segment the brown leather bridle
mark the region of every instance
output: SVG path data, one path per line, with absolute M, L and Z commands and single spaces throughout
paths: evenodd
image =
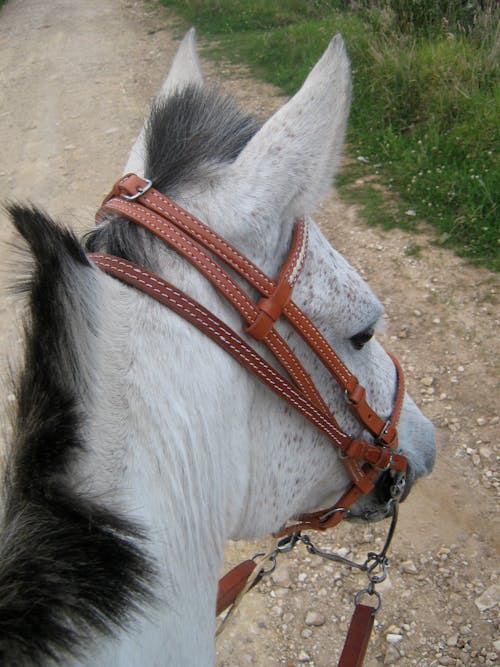
M 152 182 L 128 173 L 118 181 L 104 201 L 97 217 L 100 221 L 106 214 L 115 213 L 122 215 L 150 231 L 183 256 L 229 301 L 242 317 L 246 334 L 266 345 L 289 377 L 277 370 L 253 349 L 249 343 L 208 310 L 159 276 L 127 260 L 104 253 L 91 253 L 90 258 L 100 269 L 147 294 L 176 312 L 194 325 L 224 349 L 286 402 L 318 428 L 339 451 L 340 458 L 351 478 L 352 485 L 333 506 L 296 517 L 299 522 L 281 529 L 277 535 L 288 535 L 304 528 L 323 530 L 338 525 L 349 507 L 361 496 L 372 490 L 376 479 L 382 471 L 394 470 L 404 474 L 407 464 L 406 457 L 397 452 L 397 428 L 404 396 L 403 372 L 396 358 L 390 355 L 396 368 L 397 384 L 393 410 L 389 419 L 381 418 L 368 404 L 365 391 L 316 327 L 291 298 L 293 289 L 303 267 L 307 251 L 307 224 L 303 219 L 296 222 L 290 251 L 276 279 L 267 276 L 233 246 L 213 230 L 152 187 Z M 307 372 L 293 351 L 274 326 L 279 317 L 284 317 L 311 348 L 341 388 L 356 417 L 373 438 L 373 442 L 352 437 L 341 428 Z M 228 266 L 260 293 L 260 299 L 256 305 L 223 266 Z M 234 598 L 223 593 L 222 597 L 230 604 Z

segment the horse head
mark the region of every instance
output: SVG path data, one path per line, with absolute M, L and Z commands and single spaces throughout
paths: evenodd
M 149 148 L 146 144 L 147 124 L 135 145 L 125 171 L 136 171 L 161 184 L 177 202 L 197 215 L 241 249 L 269 275 L 276 276 L 288 251 L 295 221 L 310 214 L 328 191 L 340 161 L 351 97 L 350 65 L 343 41 L 339 35 L 333 39 L 297 94 L 258 129 L 250 119 L 229 114 L 226 120 L 220 105 L 212 122 L 231 129 L 233 144 L 225 145 L 226 154 L 214 160 L 214 149 L 197 144 L 200 153 L 195 161 L 199 173 L 179 179 L 173 188 L 166 185 L 171 161 L 162 151 L 155 153 L 154 142 L 162 133 L 171 107 L 201 90 L 203 78 L 196 51 L 194 32 L 190 31 L 181 44 L 169 74 L 160 92 L 149 121 Z M 383 307 L 364 280 L 330 244 L 313 222 L 309 221 L 310 234 L 308 252 L 302 275 L 295 288 L 293 297 L 321 330 L 334 349 L 366 388 L 373 408 L 381 415 L 390 416 L 394 400 L 396 376 L 393 362 L 373 336 L 383 316 Z M 406 394 L 399 425 L 400 450 L 408 457 L 405 498 L 416 478 L 430 473 L 434 460 L 434 441 L 432 425 L 420 412 L 410 397 Z M 326 460 L 319 467 L 325 474 L 319 480 L 317 470 L 306 462 L 313 455 L 308 447 L 322 446 L 314 434 L 300 453 L 289 446 L 290 434 L 264 445 L 275 460 L 296 460 L 297 472 L 312 468 L 311 477 L 297 492 L 297 510 L 304 510 L 325 502 L 325 496 L 338 493 L 337 477 Z M 340 388 L 298 339 L 294 344 L 300 355 L 308 360 L 316 381 L 344 428 L 355 437 L 368 437 L 344 400 Z M 381 518 L 390 511 L 389 495 L 390 475 L 380 475 L 375 489 L 357 502 L 350 517 Z M 214 126 L 212 137 L 219 134 Z M 283 325 L 286 335 L 293 336 Z

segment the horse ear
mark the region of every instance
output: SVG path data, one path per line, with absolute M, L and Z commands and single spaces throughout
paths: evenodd
M 175 91 L 183 88 L 188 85 L 202 85 L 203 79 L 197 52 L 195 28 L 191 28 L 186 34 L 178 48 L 177 52 L 172 63 L 169 73 L 160 90 L 158 97 L 166 97 Z
M 248 143 L 232 166 L 235 185 L 242 196 L 250 198 L 281 212 L 289 212 L 296 217 L 308 214 L 327 192 L 339 163 L 343 144 L 350 103 L 351 89 L 350 64 L 342 37 L 336 34 L 296 95 L 271 117 Z
M 169 72 L 156 97 L 156 103 L 166 98 L 170 95 L 188 85 L 203 84 L 203 79 L 197 53 L 195 28 L 191 28 L 186 34 L 178 48 Z M 133 145 L 123 173 L 133 172 L 140 176 L 144 176 L 146 122 Z

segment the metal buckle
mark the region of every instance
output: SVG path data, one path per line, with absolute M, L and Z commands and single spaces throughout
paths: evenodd
M 122 192 L 121 195 L 123 198 L 129 201 L 132 201 L 137 199 L 144 194 L 151 188 L 153 184 L 152 180 L 148 179 L 144 179 L 147 183 L 143 186 L 138 188 L 136 193 L 132 195 L 126 194 Z

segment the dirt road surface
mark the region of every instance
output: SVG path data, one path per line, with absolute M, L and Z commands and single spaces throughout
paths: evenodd
M 494 665 L 500 657 L 498 551 L 499 528 L 495 516 L 498 487 L 498 277 L 430 245 L 430 236 L 367 228 L 357 217 L 356 209 L 342 203 L 332 195 L 315 216 L 333 243 L 363 273 L 387 307 L 388 325 L 384 340 L 405 364 L 410 391 L 437 426 L 438 460 L 434 475 L 421 482 L 401 509 L 401 520 L 392 553 L 390 576 L 383 586 L 383 607 L 378 616 L 366 663 L 370 667 L 381 665 Z M 50 0 L 10 0 L 0 11 L 0 200 L 27 199 L 42 206 L 58 219 L 80 231 L 89 228 L 97 204 L 119 174 L 152 97 L 176 48 L 172 16 L 131 0 Z M 362 577 L 298 549 L 292 556 L 283 557 L 275 574 L 248 595 L 218 642 L 217 666 L 305 665 L 335 665 L 351 613 L 353 592 L 365 585 Z M 282 102 L 271 87 L 251 80 L 241 68 L 205 63 L 207 75 L 264 118 Z M 383 526 L 345 526 L 317 540 L 321 547 L 340 547 L 351 555 L 363 554 L 381 544 Z M 16 324 L 20 310 L 3 290 L 0 302 L 0 331 L 3 367 L 18 354 L 20 338 Z M 2 284 L 7 284 L 13 234 L 3 212 L 0 218 Z M 239 543 L 228 546 L 228 563 L 255 553 L 259 544 Z M 419 257 L 412 254 L 415 242 L 424 247 Z

